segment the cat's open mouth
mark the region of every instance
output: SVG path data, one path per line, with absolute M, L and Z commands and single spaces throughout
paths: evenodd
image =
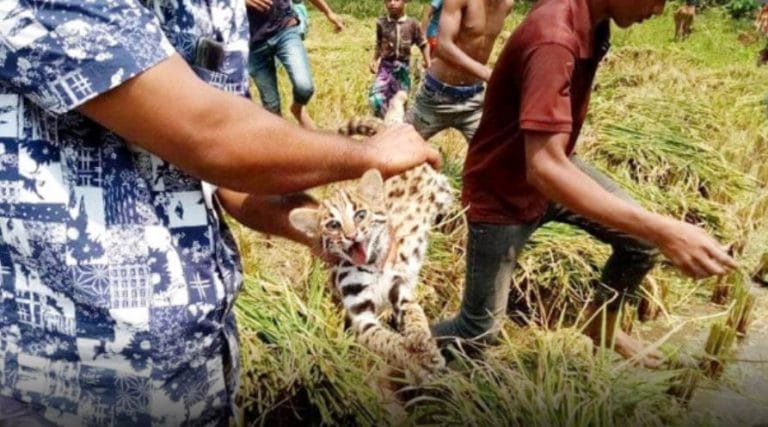
M 356 265 L 362 265 L 366 263 L 367 259 L 367 255 L 364 243 L 362 242 L 354 242 L 349 249 L 349 254 L 353 263 Z

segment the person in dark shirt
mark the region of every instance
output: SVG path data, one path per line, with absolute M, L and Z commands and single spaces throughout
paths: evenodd
M 645 210 L 605 176 L 574 156 L 574 149 L 587 112 L 593 80 L 599 63 L 609 48 L 610 19 L 623 29 L 663 12 L 665 0 L 539 0 L 507 42 L 489 81 L 483 114 L 477 133 L 469 145 L 463 176 L 463 199 L 469 223 L 466 284 L 461 309 L 457 317 L 435 325 L 433 331 L 436 336 L 492 341 L 506 308 L 511 276 L 517 257 L 534 231 L 549 221 L 559 221 L 580 227 L 614 249 L 603 270 L 601 284 L 596 290 L 598 300 L 589 305 L 590 322 L 584 330 L 598 345 L 603 337 L 624 358 L 633 358 L 646 367 L 658 367 L 664 356 L 616 328 L 619 310 L 626 296 L 631 295 L 654 264 L 655 255 L 660 252 L 687 275 L 698 278 L 724 274 L 736 264 L 719 243 L 699 227 Z
M 405 11 L 405 0 L 385 0 L 387 15 L 380 17 L 376 24 L 376 42 L 374 56 L 369 68 L 371 72 L 376 75 L 374 82 L 369 92 L 369 102 L 376 116 L 383 117 L 386 112 L 390 99 L 399 91 L 409 92 L 411 84 L 409 65 L 412 45 L 417 46 L 421 51 L 424 60 L 425 68 L 429 67 L 430 61 L 428 45 L 417 20 L 406 16 Z
M 303 42 L 307 24 L 297 14 L 292 0 L 246 0 L 248 18 L 250 27 L 249 53 L 248 64 L 249 74 L 256 84 L 264 108 L 276 114 L 281 115 L 281 102 L 278 89 L 276 60 L 280 61 L 285 68 L 293 88 L 293 102 L 289 110 L 303 127 L 311 129 L 315 127 L 306 107 L 314 92 L 314 86 L 308 57 Z M 344 27 L 343 21 L 335 14 L 324 0 L 310 0 L 317 8 L 323 12 L 339 33 Z

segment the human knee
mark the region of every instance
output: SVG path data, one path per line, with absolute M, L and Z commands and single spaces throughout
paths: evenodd
M 653 264 L 655 263 L 659 255 L 659 251 L 657 247 L 648 242 L 638 239 L 634 239 L 625 243 L 614 246 L 614 253 L 618 256 L 629 259 L 634 262 Z
M 265 109 L 277 115 L 281 115 L 281 108 L 279 99 L 274 100 L 262 98 L 262 104 Z
M 301 105 L 306 105 L 310 100 L 314 94 L 315 90 L 313 83 L 310 79 L 306 81 L 297 81 L 294 86 L 293 91 L 294 102 Z
M 270 83 L 269 82 L 261 81 L 254 77 L 254 80 L 258 89 L 259 95 L 263 108 L 275 114 L 280 115 L 281 113 L 281 102 L 279 93 L 277 88 Z

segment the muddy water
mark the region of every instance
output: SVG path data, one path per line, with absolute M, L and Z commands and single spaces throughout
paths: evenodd
M 768 289 L 755 287 L 754 292 L 757 297 L 754 319 L 748 330 L 747 336 L 739 342 L 734 358 L 726 367 L 723 377 L 715 384 L 702 384 L 696 391 L 690 406 L 692 419 L 703 417 L 708 418 L 717 426 L 768 426 Z

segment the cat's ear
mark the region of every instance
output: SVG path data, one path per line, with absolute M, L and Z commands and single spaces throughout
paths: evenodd
M 370 169 L 364 173 L 364 174 L 360 179 L 358 186 L 358 194 L 367 201 L 375 204 L 384 203 L 385 197 L 385 190 L 383 178 L 380 172 L 376 169 Z
M 297 208 L 290 211 L 289 216 L 289 222 L 294 228 L 310 237 L 314 237 L 318 235 L 319 225 L 319 212 L 317 209 L 307 208 Z

